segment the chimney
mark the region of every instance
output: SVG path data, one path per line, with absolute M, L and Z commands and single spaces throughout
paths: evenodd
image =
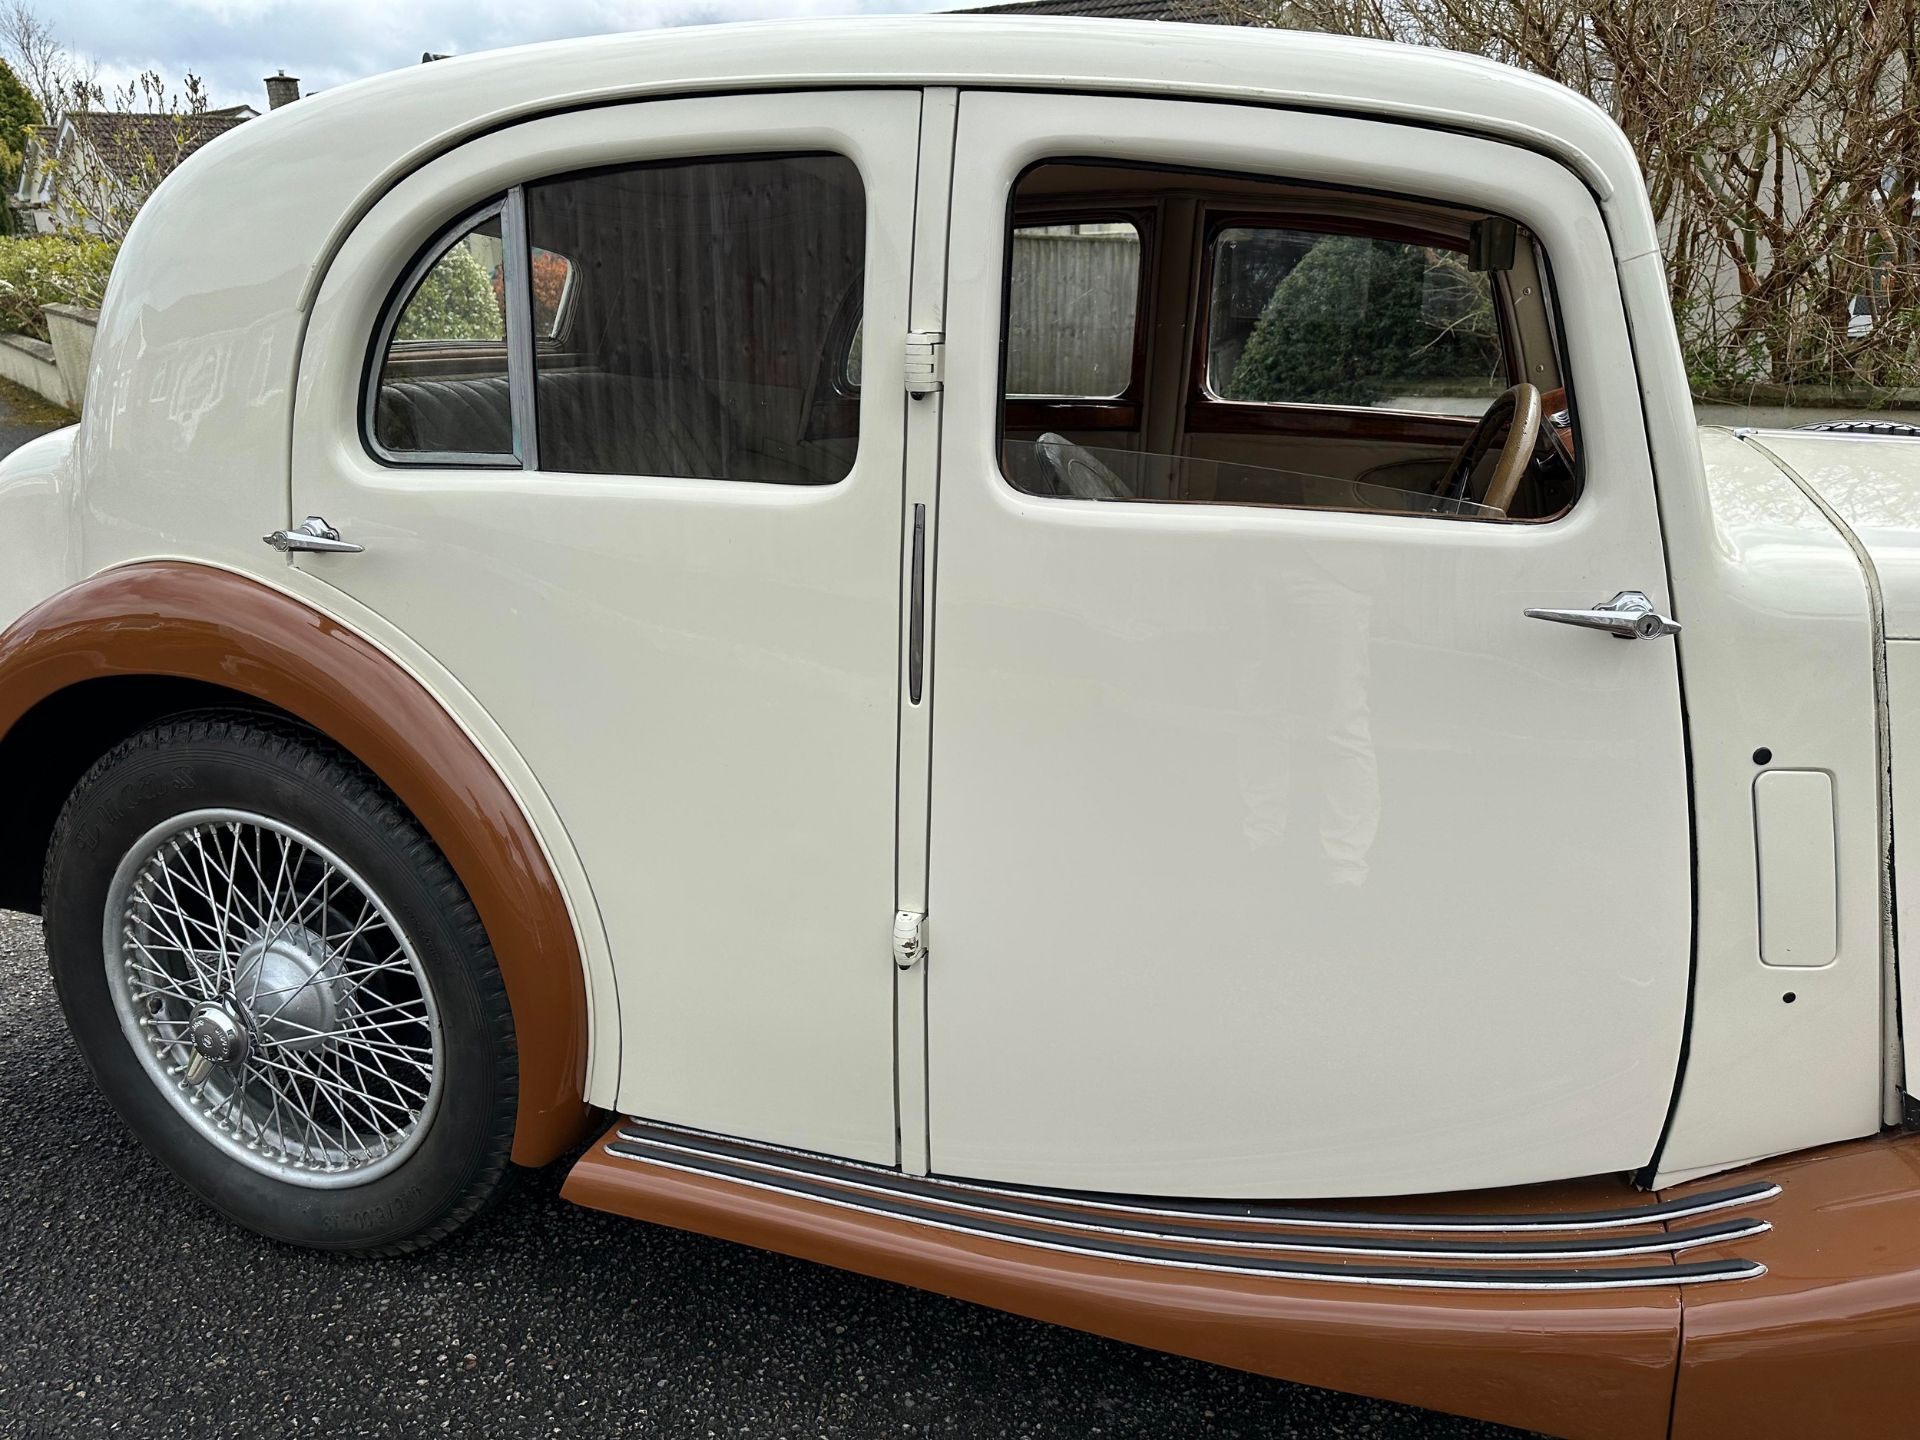
M 277 109 L 300 98 L 299 80 L 295 77 L 289 77 L 283 70 L 273 76 L 267 77 L 264 82 L 266 88 L 270 109 Z

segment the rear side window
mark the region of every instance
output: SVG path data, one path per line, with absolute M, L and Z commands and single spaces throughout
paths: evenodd
M 650 164 L 571 176 L 527 186 L 527 218 L 537 287 L 541 253 L 567 256 L 572 294 L 563 337 L 534 351 L 535 399 L 542 468 L 562 471 L 814 484 L 836 482 L 852 468 L 854 435 L 822 436 L 806 421 L 823 354 L 845 298 L 863 275 L 865 198 L 856 166 L 840 155 L 793 155 Z
M 433 249 L 416 269 L 391 321 L 373 398 L 371 432 L 377 450 L 392 458 L 423 461 L 445 458 L 463 462 L 491 459 L 512 463 L 514 449 L 508 374 L 506 288 L 501 209 L 498 204 Z
M 864 278 L 866 202 L 857 167 L 841 155 L 799 154 L 650 163 L 569 175 L 516 187 L 433 242 L 398 287 L 375 339 L 365 409 L 369 448 L 388 464 L 504 466 L 561 472 L 808 484 L 833 483 L 851 471 L 857 445 L 858 405 L 844 384 L 821 385 L 822 360 Z

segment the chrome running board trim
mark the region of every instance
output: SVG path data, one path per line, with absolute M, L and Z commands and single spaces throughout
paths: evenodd
M 610 1153 L 629 1159 L 657 1159 L 659 1154 L 715 1160 L 778 1184 L 781 1176 L 797 1176 L 842 1190 L 882 1196 L 913 1206 L 936 1206 L 1038 1223 L 1074 1231 L 1196 1246 L 1361 1257 L 1532 1262 L 1573 1261 L 1669 1254 L 1764 1234 L 1773 1227 L 1764 1219 L 1738 1218 L 1689 1229 L 1627 1237 L 1560 1240 L 1432 1239 L 1302 1232 L 1287 1233 L 1122 1217 L 1102 1211 L 1103 1224 L 1033 1207 L 1018 1207 L 996 1196 L 986 1204 L 966 1197 L 919 1194 L 856 1178 L 654 1140 L 631 1140 L 623 1130 L 621 1140 L 608 1147 Z
M 935 1197 L 909 1193 L 865 1180 L 818 1173 L 842 1162 L 648 1124 L 623 1127 L 604 1152 L 618 1160 L 723 1182 L 888 1220 L 1062 1253 L 1161 1267 L 1285 1280 L 1449 1290 L 1578 1291 L 1643 1288 L 1748 1279 L 1766 1273 L 1759 1262 L 1733 1259 L 1557 1269 L 1531 1268 L 1544 1262 L 1672 1255 L 1682 1250 L 1756 1235 L 1771 1228 L 1764 1220 L 1734 1220 L 1683 1232 L 1616 1240 L 1563 1242 L 1389 1241 L 1333 1236 L 1300 1236 L 1247 1240 L 1239 1229 L 1208 1236 L 1187 1225 L 1178 1233 L 1097 1225 L 1062 1214 L 1020 1214 L 976 1205 L 963 1193 Z M 1371 1260 L 1441 1262 L 1437 1264 L 1365 1264 L 1277 1258 L 1275 1250 Z M 756 1149 L 804 1159 L 808 1164 L 742 1153 Z M 868 1166 L 848 1167 L 911 1181 L 923 1181 Z M 674 1140 L 656 1139 L 646 1131 L 673 1133 Z
M 784 1157 L 790 1168 L 827 1167 L 874 1181 L 900 1193 L 992 1198 L 1037 1206 L 1060 1206 L 1108 1212 L 1134 1218 L 1228 1222 L 1278 1229 L 1378 1231 L 1425 1234 L 1498 1234 L 1569 1233 L 1635 1228 L 1684 1220 L 1771 1200 L 1781 1193 L 1777 1182 L 1754 1182 L 1637 1208 L 1585 1213 L 1518 1215 L 1396 1215 L 1382 1212 L 1321 1210 L 1228 1200 L 1171 1200 L 1161 1197 L 1132 1197 L 1037 1187 L 1010 1187 L 957 1178 L 906 1175 L 894 1169 L 758 1141 L 750 1141 L 636 1117 L 621 1124 L 620 1139 L 684 1145 L 711 1153 Z

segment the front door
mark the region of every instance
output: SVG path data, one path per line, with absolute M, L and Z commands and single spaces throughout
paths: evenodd
M 617 1105 L 631 1113 L 887 1163 L 895 1158 L 892 962 L 899 549 L 905 394 L 897 384 L 860 393 L 846 342 L 864 314 L 868 365 L 903 364 L 921 97 L 899 91 L 688 99 L 597 109 L 535 121 L 471 141 L 405 179 L 363 219 L 330 270 L 310 326 L 294 453 L 292 518 L 320 514 L 366 551 L 297 561 L 426 649 L 503 731 L 551 802 L 585 870 L 613 960 L 619 1016 Z
M 930 1168 L 944 1173 L 1117 1192 L 1297 1197 L 1430 1191 L 1629 1169 L 1651 1157 L 1671 1097 L 1685 1014 L 1690 923 L 1686 777 L 1675 648 L 1525 619 L 1528 606 L 1585 607 L 1628 588 L 1668 604 L 1654 483 L 1603 221 L 1578 180 L 1541 156 L 1466 137 L 1347 118 L 1175 101 L 975 93 L 961 96 L 954 180 L 932 637 L 926 1028 Z M 1577 485 L 1541 470 L 1506 506 L 1452 504 L 1428 491 L 1440 466 L 1386 469 L 1471 426 L 1447 417 L 1523 375 L 1470 368 L 1531 327 L 1525 370 L 1571 387 L 1578 435 Z M 1517 221 L 1522 246 L 1489 292 L 1477 260 L 1474 215 Z M 1034 358 L 1051 334 L 1099 347 L 1120 305 L 1137 348 Z M 1075 248 L 1043 278 L 1005 268 L 1050 239 Z M 1354 348 L 1427 326 L 1390 364 Z M 1043 178 L 1052 189 L 1017 218 L 1009 207 Z M 1062 296 L 1055 320 L 1032 312 L 1049 284 Z

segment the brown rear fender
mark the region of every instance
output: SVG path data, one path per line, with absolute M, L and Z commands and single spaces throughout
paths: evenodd
M 395 660 L 356 633 L 281 591 L 231 572 L 185 562 L 143 562 L 103 572 L 42 602 L 0 634 L 0 750 L 10 751 L 0 783 L 35 768 L 33 716 L 46 717 L 78 688 L 148 679 L 160 693 L 199 705 L 224 693 L 284 712 L 319 731 L 363 762 L 395 793 L 441 849 L 468 891 L 489 936 L 511 1004 L 519 1055 L 519 1096 L 513 1160 L 524 1165 L 549 1164 L 584 1138 L 590 1115 L 583 1101 L 587 1038 L 586 988 L 580 948 L 564 897 L 524 812 L 489 760 L 434 696 Z M 36 845 L 31 821 L 9 820 Z M 133 710 L 134 729 L 154 710 Z M 102 745 L 81 761 L 74 775 L 107 747 Z

